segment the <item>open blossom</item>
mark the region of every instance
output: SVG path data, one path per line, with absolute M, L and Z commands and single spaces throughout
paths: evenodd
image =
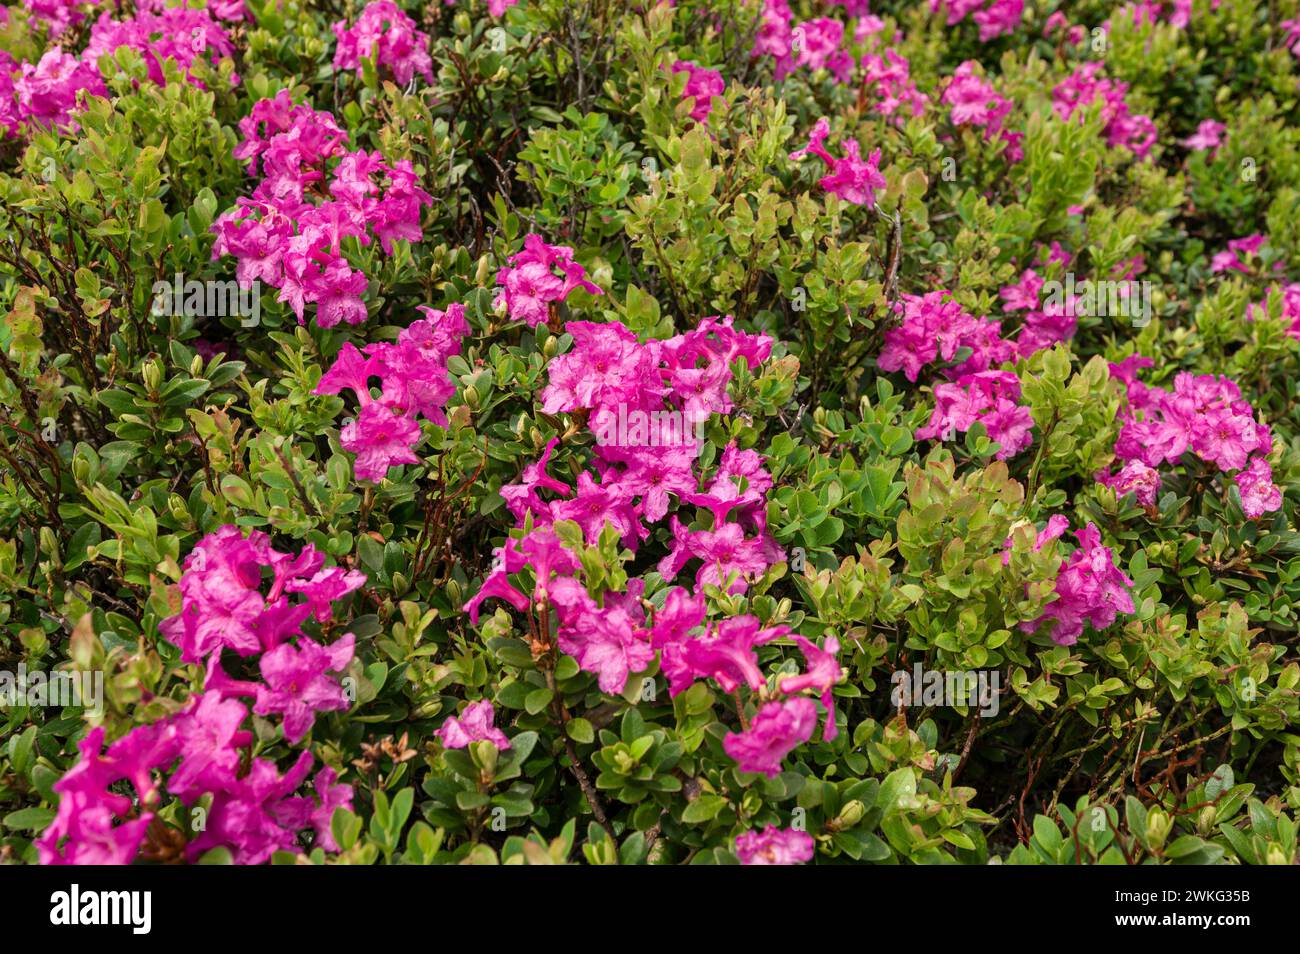
M 961 364 L 949 370 L 951 376 L 959 377 L 965 374 L 987 370 L 1013 357 L 1013 347 L 1001 338 L 999 322 L 988 319 L 977 319 L 970 315 L 942 289 L 921 296 L 903 294 L 896 306 L 902 317 L 897 326 L 886 330 L 885 343 L 878 360 L 880 368 L 887 371 L 902 371 L 909 381 L 915 382 L 924 366 L 940 361 L 953 362 L 961 351 L 968 350 L 969 354 Z
M 285 738 L 291 744 L 297 743 L 311 728 L 318 712 L 345 710 L 350 706 L 341 684 L 327 672 L 342 672 L 353 657 L 354 637 L 350 633 L 327 647 L 306 638 L 299 639 L 296 647 L 286 643 L 261 656 L 260 667 L 265 685 L 259 686 L 253 712 L 259 715 L 282 714 Z
M 761 707 L 748 728 L 738 733 L 729 733 L 723 740 L 724 751 L 736 761 L 741 771 L 765 774 L 769 777 L 780 775 L 782 759 L 794 748 L 810 740 L 818 720 L 816 703 L 805 697 L 799 696 L 780 701 L 767 702 Z
M 737 856 L 743 865 L 788 865 L 801 864 L 812 859 L 815 852 L 815 843 L 811 835 L 806 832 L 793 829 L 780 829 L 771 824 L 761 831 L 749 831 L 737 836 L 735 844 Z
M 1289 283 L 1280 289 L 1271 286 L 1262 301 L 1247 306 L 1246 319 L 1252 321 L 1268 316 L 1270 299 L 1279 301 L 1279 316 L 1286 325 L 1286 332 L 1293 338 L 1300 339 L 1300 283 Z
M 676 61 L 671 69 L 674 73 L 685 72 L 689 74 L 687 82 L 682 94 L 683 98 L 693 100 L 693 107 L 690 114 L 692 119 L 699 123 L 705 122 L 710 114 L 713 97 L 721 97 L 725 90 L 725 83 L 720 72 L 683 61 Z
M 1122 496 L 1130 492 L 1134 493 L 1138 503 L 1144 506 L 1151 506 L 1155 504 L 1157 494 L 1161 486 L 1161 479 L 1158 472 L 1141 461 L 1134 459 L 1126 462 L 1117 473 L 1112 475 L 1105 471 L 1097 475 L 1098 482 L 1115 490 L 1118 496 Z
M 501 287 L 496 306 L 503 305 L 511 319 L 525 321 L 531 328 L 549 321 L 549 307 L 551 303 L 564 301 L 573 290 L 580 288 L 594 295 L 602 295 L 604 291 L 586 279 L 586 270 L 573 260 L 574 250 L 566 246 L 550 246 L 537 235 L 531 234 L 526 237 L 523 250 L 508 258 L 508 265 L 499 270 L 497 281 Z
M 234 157 L 249 161 L 249 173 L 262 176 L 248 197 L 242 197 L 213 223 L 213 259 L 235 255 L 237 279 L 245 286 L 257 280 L 279 290 L 277 300 L 288 305 L 302 324 L 307 304 L 315 304 L 317 325 L 358 324 L 366 320 L 367 310 L 362 297 L 369 285 L 367 276 L 343 256 L 343 239 L 354 238 L 364 247 L 377 238 L 385 253 L 392 254 L 395 240 L 421 240 L 421 211 L 434 201 L 420 186 L 409 159 L 387 164 L 379 153 L 347 150 L 347 135 L 329 114 L 293 103 L 286 89 L 274 97 L 258 101 L 240 125 L 242 140 L 235 146 Z
M 353 26 L 349 28 L 345 20 L 334 23 L 333 29 L 338 41 L 333 63 L 336 69 L 355 70 L 360 76 L 362 60 L 374 57 L 379 68 L 389 68 L 399 84 L 407 84 L 417 72 L 429 83 L 433 80 L 428 35 L 416 29 L 414 21 L 391 0 L 372 0 L 364 9 Z
M 1111 625 L 1119 612 L 1132 613 L 1136 610 L 1129 589 L 1134 583 L 1115 564 L 1113 550 L 1101 545 L 1099 529 L 1090 523 L 1075 534 L 1080 546 L 1060 566 L 1055 586 L 1056 600 L 1047 606 L 1043 614 L 1036 620 L 1021 625 L 1026 632 L 1034 632 L 1045 624 L 1049 624 L 1051 638 L 1059 645 L 1072 645 L 1077 641 L 1086 622 L 1099 631 Z
M 1012 108 L 1012 102 L 998 93 L 991 83 L 981 76 L 974 61 L 966 61 L 959 66 L 944 89 L 941 101 L 951 107 L 950 120 L 956 126 L 969 125 L 984 129 L 984 141 L 1002 141 L 1007 144 L 1006 159 L 1015 162 L 1020 161 L 1024 155 L 1020 144 L 1024 134 L 1005 129 L 1005 121 Z
M 910 65 L 908 60 L 892 48 L 886 48 L 882 54 L 870 53 L 864 55 L 860 64 L 864 73 L 863 85 L 875 101 L 875 110 L 885 116 L 921 116 L 929 102 L 929 98 L 920 92 L 910 75 Z
M 461 305 L 452 303 L 445 312 L 421 306 L 425 318 L 416 321 L 399 333 L 396 343 L 378 342 L 366 346 L 365 356 L 349 342 L 344 344 L 335 360 L 314 389 L 316 394 L 338 394 L 351 389 L 361 407 L 357 416 L 341 429 L 340 446 L 356 455 L 354 468 L 357 479 L 379 483 L 393 465 L 421 463 L 413 449 L 423 437 L 417 415 L 443 427 L 448 423 L 443 408 L 456 389 L 446 366 L 449 358 L 460 351 L 463 338 L 470 330 Z M 377 399 L 371 394 L 370 379 L 379 378 L 383 394 Z
M 1233 477 L 1241 498 L 1243 511 L 1247 517 L 1253 519 L 1282 508 L 1282 491 L 1273 483 L 1271 467 L 1265 459 L 1257 456 L 1252 458 L 1246 468 Z
M 980 40 L 986 42 L 996 37 L 1012 33 L 1018 28 L 1021 22 L 1024 9 L 1024 0 L 993 0 L 988 7 L 974 12 L 972 18 L 980 27 L 979 36 Z
M 1226 128 L 1225 124 L 1208 119 L 1200 122 L 1196 132 L 1183 141 L 1184 146 L 1193 151 L 1215 150 L 1222 142 L 1222 135 Z
M 1156 140 L 1155 125 L 1148 116 L 1132 112 L 1126 100 L 1128 84 L 1107 79 L 1101 76 L 1102 64 L 1097 61 L 1080 65 L 1067 79 L 1053 88 L 1053 106 L 1058 115 L 1065 120 L 1077 115 L 1083 120 L 1082 110 L 1100 100 L 1102 104 L 1103 130 L 1109 145 L 1129 149 L 1137 158 L 1143 158 L 1149 153 Z
M 836 658 L 839 648 L 839 641 L 833 636 L 828 636 L 823 647 L 819 648 L 803 636 L 795 635 L 793 639 L 805 658 L 807 671 L 799 675 L 782 677 L 778 686 L 781 692 L 791 694 L 811 690 L 818 692 L 821 704 L 828 711 L 823 736 L 826 741 L 832 741 L 838 735 L 838 728 L 836 724 L 832 689 L 843 678 L 844 672 Z
M 1176 375 L 1173 392 L 1144 385 L 1129 374 L 1126 383 L 1129 409 L 1120 417 L 1123 422 L 1114 451 L 1121 460 L 1139 460 L 1154 469 L 1167 462 L 1176 463 L 1188 451 L 1226 471 L 1239 470 L 1246 467 L 1248 459 L 1253 453 L 1268 454 L 1272 448 L 1272 438 L 1267 427 L 1257 421 L 1252 406 L 1242 399 L 1239 387 L 1229 379 L 1211 375 L 1194 375 L 1184 372 Z
M 953 440 L 957 433 L 964 433 L 978 421 L 985 426 L 989 438 L 1001 446 L 995 457 L 1001 461 L 1014 456 L 1031 446 L 1033 421 L 1029 408 L 1019 405 L 1020 389 L 1018 377 L 1012 372 L 987 371 L 964 376 L 955 382 L 937 384 L 934 389 L 936 405 L 929 422 L 916 432 L 917 439 L 932 439 Z
M 495 712 L 491 702 L 486 699 L 471 703 L 457 716 L 451 716 L 446 719 L 442 726 L 435 734 L 444 747 L 451 749 L 466 748 L 471 742 L 484 740 L 490 742 L 498 749 L 504 751 L 510 749 L 510 742 L 501 730 L 494 726 Z
M 139 856 L 147 829 L 155 824 L 161 786 L 187 806 L 210 798 L 205 828 L 185 848 L 191 862 L 212 848 L 227 848 L 236 864 L 261 864 L 279 850 L 299 854 L 301 833 L 313 829 L 318 847 L 337 850 L 328 827 L 334 808 L 351 806 L 352 790 L 329 768 L 317 774 L 314 794 L 296 794 L 314 762 L 311 752 L 301 751 L 292 767 L 282 775 L 273 761 L 251 755 L 255 736 L 247 726 L 251 710 L 236 696 L 255 696 L 254 713 L 283 716 L 284 737 L 293 745 L 305 735 L 318 711 L 348 707 L 341 686 L 325 672 L 339 672 L 353 656 L 352 635 L 324 647 L 298 631 L 310 615 L 324 622 L 332 615 L 323 602 L 341 597 L 365 580 L 359 573 L 323 570 L 324 556 L 309 545 L 296 555 L 275 550 L 266 535 L 227 526 L 203 538 L 187 558 L 181 580 L 182 612 L 161 625 L 162 634 L 182 648 L 185 661 L 207 663 L 204 691 L 193 694 L 183 708 L 155 723 L 136 726 L 103 751 L 104 727 L 94 728 L 80 745 L 80 760 L 53 788 L 61 795 L 57 816 L 36 841 L 42 864 L 129 864 Z M 226 648 L 244 656 L 259 655 L 262 681 L 233 679 L 222 669 L 221 656 Z M 128 781 L 135 790 L 135 800 L 110 786 Z M 290 591 L 310 596 L 308 603 L 291 603 Z
M 864 161 L 860 154 L 860 147 L 856 139 L 849 138 L 844 144 L 845 158 L 834 158 L 823 145 L 830 131 L 829 120 L 823 116 L 814 126 L 807 146 L 790 154 L 790 160 L 798 160 L 809 154 L 818 156 L 830 171 L 818 181 L 825 190 L 849 202 L 871 208 L 875 205 L 875 193 L 886 186 L 886 181 L 878 169 L 881 156 L 879 149 L 873 151 Z
M 1251 271 L 1246 261 L 1257 253 L 1267 240 L 1265 235 L 1257 233 L 1243 238 L 1231 240 L 1227 243 L 1227 249 L 1213 255 L 1210 272 L 1215 273 L 1230 270 L 1234 270 L 1247 274 Z

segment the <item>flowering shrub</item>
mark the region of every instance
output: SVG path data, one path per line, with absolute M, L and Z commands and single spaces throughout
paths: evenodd
M 1300 273 L 1297 0 L 1034 4 L 1013 0 L 686 0 L 590 4 L 556 0 L 343 3 L 152 0 L 129 7 L 39 0 L 0 19 L 0 461 L 0 861 L 49 864 L 206 863 L 1296 863 L 1300 791 Z

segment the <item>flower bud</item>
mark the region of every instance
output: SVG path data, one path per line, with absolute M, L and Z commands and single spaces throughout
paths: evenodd
M 1161 809 L 1157 807 L 1151 809 L 1147 816 L 1146 839 L 1148 846 L 1153 849 L 1158 849 L 1162 847 L 1172 827 L 1172 819 Z

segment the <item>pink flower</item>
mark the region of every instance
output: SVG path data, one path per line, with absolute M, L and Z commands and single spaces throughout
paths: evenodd
M 580 582 L 568 577 L 558 579 L 551 585 L 549 595 L 559 614 L 558 646 L 564 652 L 574 657 L 583 671 L 596 674 L 601 692 L 616 694 L 623 691 L 630 674 L 646 670 L 654 658 L 654 651 L 640 625 L 644 621 L 635 600 L 615 598 L 615 594 L 607 594 L 605 607 L 597 607 Z
M 988 371 L 964 376 L 954 383 L 937 384 L 934 389 L 936 405 L 928 424 L 916 431 L 917 439 L 932 439 L 953 440 L 958 432 L 966 432 L 977 421 L 984 424 L 989 438 L 1000 445 L 996 458 L 1004 460 L 1017 455 L 1032 444 L 1032 416 L 1028 408 L 1017 404 L 1020 396 L 1019 379 L 1011 372 Z
M 823 188 L 848 202 L 872 208 L 875 203 L 875 192 L 885 187 L 887 183 L 878 170 L 881 154 L 879 149 L 872 152 L 865 161 L 861 160 L 859 143 L 854 139 L 849 139 L 844 145 L 846 156 L 842 158 L 834 158 L 822 145 L 829 134 L 829 120 L 824 117 L 816 122 L 807 146 L 790 154 L 791 161 L 799 160 L 808 154 L 815 155 L 823 161 L 830 171 L 819 182 Z
M 995 0 L 985 9 L 974 12 L 973 19 L 980 26 L 979 37 L 981 41 L 986 42 L 998 36 L 1013 33 L 1020 25 L 1024 7 L 1024 0 Z
M 415 73 L 421 74 L 427 83 L 433 82 L 428 35 L 416 29 L 414 21 L 391 0 L 372 0 L 364 9 L 353 27 L 348 28 L 345 20 L 334 23 L 333 29 L 338 41 L 333 62 L 335 69 L 355 70 L 358 76 L 362 73 L 361 61 L 373 57 L 379 67 L 390 69 L 399 86 L 409 83 Z
M 1242 257 L 1248 259 L 1256 253 L 1267 240 L 1265 235 L 1257 233 L 1252 235 L 1229 241 L 1226 250 L 1215 255 L 1212 260 L 1211 272 L 1216 273 L 1232 269 L 1249 275 L 1250 269 Z
M 1053 107 L 1061 119 L 1069 119 L 1077 114 L 1082 123 L 1084 109 L 1100 99 L 1102 103 L 1103 130 L 1109 145 L 1129 149 L 1138 158 L 1145 158 L 1156 141 L 1156 129 L 1148 116 L 1132 114 L 1125 99 L 1129 85 L 1100 77 L 1102 63 L 1090 62 L 1079 66 L 1073 74 L 1053 89 Z
M 1086 622 L 1099 631 L 1111 625 L 1119 612 L 1134 613 L 1135 607 L 1128 589 L 1134 583 L 1115 565 L 1113 551 L 1100 545 L 1100 533 L 1094 524 L 1090 524 L 1076 534 L 1080 545 L 1060 567 L 1055 586 L 1056 598 L 1038 619 L 1021 625 L 1026 632 L 1035 632 L 1044 622 L 1055 621 L 1050 636 L 1059 645 L 1071 645 L 1076 642 Z
M 253 712 L 259 715 L 282 714 L 285 739 L 295 745 L 311 728 L 318 712 L 347 710 L 349 702 L 340 684 L 325 672 L 342 672 L 353 657 L 354 637 L 349 633 L 330 646 L 323 646 L 305 637 L 299 640 L 296 648 L 286 642 L 262 656 L 260 668 L 266 686 L 259 686 Z
M 713 97 L 721 97 L 725 91 L 725 83 L 720 72 L 702 67 L 686 61 L 679 61 L 673 64 L 672 73 L 685 72 L 689 74 L 687 83 L 682 94 L 683 99 L 693 99 L 693 107 L 690 114 L 692 119 L 698 123 L 706 122 L 711 110 Z
M 805 832 L 792 829 L 779 829 L 771 824 L 762 831 L 749 831 L 737 836 L 735 844 L 737 855 L 742 865 L 790 865 L 801 864 L 811 860 L 815 852 L 815 844 L 813 838 Z
M 1232 478 L 1240 493 L 1243 511 L 1248 518 L 1255 519 L 1267 513 L 1279 510 L 1282 505 L 1282 491 L 1273 483 L 1271 468 L 1266 460 L 1258 456 L 1252 458 L 1246 468 Z
M 730 733 L 723 739 L 723 747 L 727 754 L 737 762 L 740 771 L 764 774 L 771 778 L 780 774 L 782 760 L 791 750 L 810 739 L 818 721 L 816 703 L 805 697 L 795 697 L 782 701 L 765 703 L 759 710 L 749 728 L 739 733 Z
M 448 717 L 439 730 L 434 733 L 445 748 L 458 749 L 467 747 L 471 742 L 484 740 L 492 743 L 498 750 L 505 751 L 511 749 L 511 744 L 502 731 L 494 726 L 495 712 L 491 702 L 485 699 L 468 704 L 458 716 Z
M 1183 140 L 1183 145 L 1193 151 L 1215 150 L 1222 143 L 1222 134 L 1226 129 L 1225 125 L 1216 121 L 1207 119 L 1202 121 L 1193 135 Z
M 1123 496 L 1130 492 L 1134 493 L 1138 503 L 1144 506 L 1154 506 L 1157 494 L 1161 486 L 1161 479 L 1156 471 L 1139 460 L 1128 460 L 1116 474 L 1112 475 L 1105 471 L 1097 475 L 1098 482 L 1114 489 L 1118 496 Z
M 834 711 L 833 688 L 843 677 L 844 673 L 836 658 L 840 646 L 835 636 L 827 636 L 823 648 L 819 648 L 801 635 L 794 635 L 793 639 L 804 655 L 807 665 L 807 671 L 799 675 L 782 677 L 777 686 L 782 693 L 791 694 L 811 689 L 819 694 L 821 704 L 828 711 L 823 736 L 825 741 L 832 741 L 838 734 Z
M 357 479 L 377 483 L 383 480 L 389 468 L 401 464 L 420 464 L 420 459 L 411 449 L 422 437 L 420 426 L 413 419 L 396 414 L 380 402 L 373 401 L 361 408 L 356 420 L 345 425 L 340 434 L 340 443 L 343 448 L 356 454 L 354 469 Z
M 302 784 L 310 771 L 313 761 L 312 753 L 304 751 L 290 770 L 281 777 L 274 763 L 254 757 L 247 775 L 240 779 L 231 778 L 214 794 L 204 830 L 187 848 L 188 858 L 193 861 L 212 848 L 223 847 L 230 849 L 235 864 L 262 864 L 277 851 L 297 852 L 296 828 L 307 825 L 302 803 L 288 796 Z
M 573 261 L 573 250 L 569 247 L 548 245 L 538 235 L 530 234 L 525 239 L 524 249 L 509 258 L 507 266 L 500 269 L 496 280 L 502 287 L 497 300 L 497 306 L 504 304 L 509 317 L 514 320 L 523 320 L 531 327 L 548 322 L 550 303 L 564 301 L 573 290 L 581 288 L 594 295 L 602 295 L 603 291 L 585 278 L 585 268 Z M 560 277 L 554 273 L 557 268 L 563 273 Z

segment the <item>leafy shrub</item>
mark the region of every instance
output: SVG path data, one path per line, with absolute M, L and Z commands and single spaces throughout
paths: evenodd
M 13 862 L 406 863 L 1296 863 L 1300 800 L 1300 401 L 1296 128 L 1300 14 L 1294 1 L 984 2 L 464 0 L 439 4 L 152 0 L 129 10 L 63 2 L 9 9 L 0 32 L 0 309 L 0 859 Z

